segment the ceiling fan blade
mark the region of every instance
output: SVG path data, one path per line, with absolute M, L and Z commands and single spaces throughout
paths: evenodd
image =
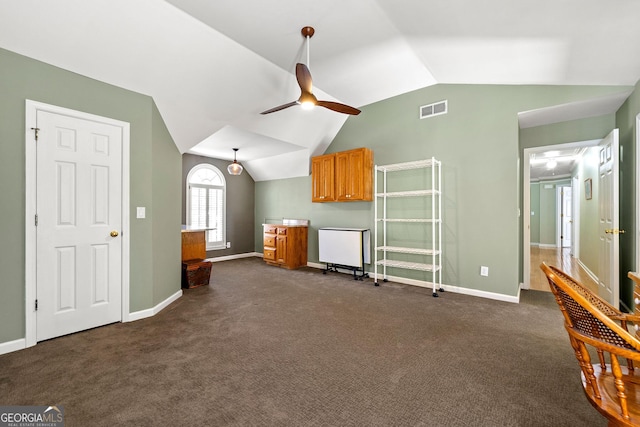
M 312 93 L 312 78 L 309 70 L 307 66 L 301 63 L 296 63 L 296 77 L 300 88 L 304 92 Z
M 343 104 L 335 102 L 327 101 L 317 101 L 316 105 L 324 107 L 334 111 L 346 114 L 354 115 L 358 115 L 361 111 L 353 107 Z
M 298 101 L 294 101 L 289 103 L 278 106 L 262 112 L 260 114 L 264 115 L 267 114 L 282 110 L 298 104 Z

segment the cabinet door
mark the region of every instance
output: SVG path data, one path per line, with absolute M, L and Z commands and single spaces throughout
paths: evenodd
M 286 264 L 287 260 L 287 235 L 278 235 L 276 239 L 276 262 Z
M 335 201 L 335 192 L 334 170 L 335 154 L 331 154 L 312 158 L 312 202 L 320 202 Z
M 336 199 L 339 201 L 372 201 L 372 164 L 373 158 L 370 150 L 363 148 L 336 153 Z

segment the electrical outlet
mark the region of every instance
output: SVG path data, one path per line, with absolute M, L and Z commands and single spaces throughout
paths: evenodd
M 226 248 L 230 248 L 231 247 L 231 243 L 230 242 L 226 242 Z
M 481 266 L 480 271 L 480 275 L 483 276 L 488 276 L 489 274 L 489 268 L 486 266 Z

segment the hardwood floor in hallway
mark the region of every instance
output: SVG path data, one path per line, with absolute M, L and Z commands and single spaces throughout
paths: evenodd
M 535 290 L 550 291 L 549 285 L 545 276 L 539 267 L 542 262 L 546 262 L 549 265 L 554 266 L 562 270 L 591 290 L 597 294 L 598 288 L 597 284 L 586 272 L 570 254 L 570 248 L 542 248 L 532 245 L 530 255 L 530 289 Z

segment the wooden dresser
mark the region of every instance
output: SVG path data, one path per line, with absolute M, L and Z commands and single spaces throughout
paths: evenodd
M 263 236 L 263 259 L 268 264 L 282 267 L 290 269 L 295 269 L 307 265 L 308 230 L 308 226 L 304 225 L 263 224 L 264 233 Z

